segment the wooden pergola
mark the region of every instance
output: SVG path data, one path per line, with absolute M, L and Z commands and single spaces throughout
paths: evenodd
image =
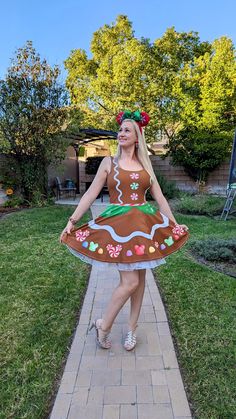
M 73 146 L 78 144 L 79 145 L 83 145 L 90 142 L 100 140 L 113 140 L 117 138 L 117 132 L 113 131 L 104 130 L 92 129 L 81 129 L 77 132 L 79 133 L 71 134 L 70 136 L 72 143 Z

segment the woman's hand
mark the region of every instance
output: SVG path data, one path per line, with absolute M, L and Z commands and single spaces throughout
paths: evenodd
M 176 223 L 175 226 L 181 229 L 182 229 L 187 232 L 189 230 L 188 226 L 184 224 L 180 224 Z
M 62 232 L 60 236 L 60 240 L 59 238 L 60 243 L 62 243 L 62 239 L 65 234 L 71 234 L 72 229 L 73 231 L 74 225 L 71 221 L 68 221 L 67 225 L 66 226 Z

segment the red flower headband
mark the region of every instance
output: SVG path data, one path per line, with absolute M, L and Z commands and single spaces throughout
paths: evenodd
M 133 119 L 139 126 L 139 128 L 142 135 L 142 127 L 146 126 L 149 123 L 150 119 L 149 115 L 145 112 L 135 111 L 136 112 L 126 111 L 122 111 L 117 115 L 116 119 L 119 125 L 121 125 L 124 119 Z

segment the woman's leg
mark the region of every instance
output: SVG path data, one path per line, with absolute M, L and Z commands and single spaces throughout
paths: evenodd
M 137 342 L 136 337 L 135 330 L 137 326 L 137 322 L 139 317 L 140 312 L 145 288 L 145 279 L 146 271 L 145 269 L 143 270 L 139 270 L 139 284 L 135 291 L 132 294 L 130 298 L 131 302 L 130 310 L 129 329 L 129 330 L 126 336 L 124 344 L 124 348 L 128 351 L 129 351 L 135 348 Z
M 108 331 L 110 330 L 115 319 L 117 315 L 125 303 L 128 299 L 135 291 L 139 285 L 139 273 L 136 269 L 136 271 L 120 271 L 120 282 L 114 291 L 103 316 L 103 318 L 100 324 L 103 331 Z
M 139 273 L 139 282 L 138 286 L 135 290 L 131 295 L 130 299 L 131 299 L 130 315 L 129 324 L 129 330 L 130 330 L 134 331 L 137 326 L 137 322 L 139 317 L 140 312 L 145 288 L 145 283 L 146 269 L 135 271 Z

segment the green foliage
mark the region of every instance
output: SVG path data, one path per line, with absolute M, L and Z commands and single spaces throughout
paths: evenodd
M 169 150 L 167 154 L 171 156 L 172 162 L 175 165 L 182 165 L 187 173 L 196 181 L 206 181 L 210 172 L 222 163 L 230 154 L 230 150 L 232 143 L 233 134 L 232 130 L 228 132 L 214 132 L 209 130 L 201 131 L 196 128 L 187 128 L 181 130 L 175 137 L 170 140 L 169 145 Z
M 235 88 L 236 84 L 235 79 L 236 70 L 235 57 L 235 49 L 231 39 L 225 37 L 221 37 L 213 42 L 208 50 L 197 56 L 191 61 L 185 63 L 179 71 L 174 88 L 179 101 L 181 117 L 179 121 L 183 122 L 179 128 L 188 127 L 195 127 L 202 131 L 207 130 L 217 132 L 220 130 L 225 131 L 232 128 L 235 122 L 235 109 L 236 99 Z
M 4 156 L 4 159 L 1 160 L 0 171 L 0 180 L 4 189 L 12 188 L 14 192 L 15 191 L 20 188 L 21 182 L 21 175 L 19 166 L 13 156 Z
M 3 133 L 1 132 L 1 128 L 0 130 L 0 147 L 1 153 L 6 154 L 8 154 L 10 151 L 10 146 L 9 141 L 5 138 Z
M 236 239 L 231 238 L 233 239 L 225 240 L 212 237 L 209 239 L 192 242 L 191 247 L 192 251 L 201 257 L 209 261 L 225 262 L 227 261 L 231 263 L 236 262 Z
M 179 191 L 177 187 L 176 186 L 175 182 L 171 181 L 170 181 L 164 177 L 164 176 L 159 173 L 155 172 L 156 177 L 163 193 L 166 199 L 171 199 L 175 198 L 179 196 Z M 148 190 L 146 195 L 146 199 L 149 200 L 153 200 L 153 198 L 149 190 Z
M 162 175 L 159 173 L 155 173 L 159 184 L 165 197 L 168 199 L 170 199 L 175 198 L 179 196 L 179 191 L 174 181 L 171 181 L 167 179 Z
M 106 142 L 108 146 L 109 150 L 111 156 L 114 156 L 116 154 L 117 148 L 117 140 L 107 140 L 107 142 Z
M 183 165 L 191 176 L 199 181 L 205 181 L 209 173 L 227 157 L 232 141 L 232 133 L 236 120 L 236 74 L 235 51 L 232 40 L 223 36 L 212 43 L 201 42 L 197 32 L 177 32 L 174 27 L 168 28 L 162 37 L 155 40 L 152 45 L 147 39 L 137 39 L 132 28 L 132 24 L 126 16 L 120 15 L 112 25 L 105 25 L 94 33 L 91 43 L 91 58 L 87 57 L 85 51 L 78 49 L 73 51 L 65 62 L 68 75 L 66 84 L 70 94 L 72 103 L 84 111 L 84 125 L 107 129 L 118 129 L 114 117 L 120 110 L 137 109 L 145 110 L 151 115 L 151 120 L 145 131 L 148 143 L 155 141 L 157 133 L 162 133 L 168 140 L 169 153 L 173 159 L 174 163 Z
M 85 153 L 85 147 L 84 146 L 80 146 L 79 149 L 79 154 L 78 152 L 79 157 L 84 157 Z
M 22 206 L 25 202 L 23 198 L 22 197 L 18 197 L 17 196 L 13 197 L 7 200 L 3 205 L 3 207 L 8 208 L 18 208 Z
M 207 53 L 202 57 L 196 61 L 195 73 L 202 73 L 200 77 L 199 84 L 200 84 L 201 106 L 200 114 L 202 127 L 217 131 L 220 129 L 226 130 L 234 127 L 236 119 L 235 115 L 236 105 L 236 82 L 235 77 L 236 73 L 235 50 L 232 40 L 226 37 L 222 37 L 213 42 L 211 54 Z
M 235 49 L 231 40 L 225 36 L 212 42 L 211 51 L 207 51 L 198 57 L 195 57 L 193 62 L 186 63 L 179 72 L 177 82 L 175 86 L 176 93 L 180 100 L 180 123 L 176 135 L 171 138 L 168 146 L 169 150 L 167 154 L 171 156 L 174 164 L 183 165 L 188 173 L 192 176 L 194 180 L 202 181 L 206 181 L 209 173 L 217 167 L 230 154 L 234 129 L 236 120 L 236 72 Z
M 158 130 L 162 129 L 168 136 L 172 135 L 175 125 L 180 119 L 180 104 L 175 87 L 179 72 L 185 63 L 193 62 L 194 58 L 210 50 L 211 46 L 207 43 L 201 43 L 198 34 L 194 32 L 184 33 L 177 33 L 174 28 L 168 29 L 162 38 L 158 39 L 152 44 L 146 39 L 137 39 L 134 35 L 131 23 L 125 15 L 117 16 L 116 22 L 110 25 L 105 25 L 94 33 L 91 43 L 92 58 L 88 58 L 85 51 L 78 49 L 73 51 L 65 63 L 68 74 L 66 85 L 70 93 L 72 103 L 76 105 L 85 112 L 85 125 L 108 129 L 116 129 L 117 127 L 114 116 L 122 109 L 129 109 L 140 108 L 148 111 L 152 119 L 146 130 L 147 138 L 153 141 Z
M 58 67 L 51 68 L 46 61 L 41 60 L 29 40 L 23 48 L 18 49 L 6 76 L 5 80 L 0 80 L 0 151 L 11 155 L 20 169 L 21 190 L 26 199 L 31 199 L 34 191 L 38 189 L 42 193 L 47 193 L 47 166 L 53 161 L 63 158 L 66 145 L 63 130 L 68 119 L 68 110 L 66 106 L 68 100 L 66 91 L 58 82 L 59 71 Z
M 223 209 L 225 201 L 224 197 L 217 197 L 209 195 L 198 195 L 192 196 L 188 194 L 183 194 L 175 204 L 175 211 L 185 214 L 207 215 L 210 216 L 220 215 Z
M 31 202 L 30 201 L 31 206 L 39 207 L 46 207 L 44 206 L 54 205 L 54 201 L 50 195 L 51 194 L 46 195 L 41 193 L 41 192 L 37 190 L 33 192 Z

